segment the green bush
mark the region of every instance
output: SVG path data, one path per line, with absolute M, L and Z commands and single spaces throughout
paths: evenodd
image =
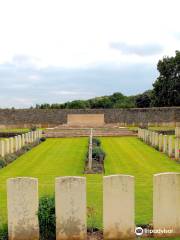
M 92 140 L 92 144 L 96 146 L 100 146 L 101 144 L 101 143 L 100 139 L 96 138 L 93 137 Z
M 3 224 L 5 225 L 0 226 L 0 240 L 8 240 L 8 228 L 7 224 Z
M 17 155 L 15 154 L 9 154 L 5 156 L 4 159 L 4 160 L 6 164 L 7 165 L 11 163 L 15 160 L 17 159 Z
M 94 147 L 92 150 L 92 157 L 97 159 L 98 160 L 102 160 L 100 159 L 104 160 L 105 156 L 105 152 L 99 147 Z
M 53 196 L 45 196 L 40 198 L 38 214 L 40 230 L 40 239 L 43 240 L 52 240 L 56 239 L 56 230 L 55 211 L 55 197 Z
M 41 137 L 40 140 L 40 142 L 42 142 L 46 141 L 46 137 Z
M 2 159 L 0 159 L 0 169 L 6 166 L 6 162 Z
M 26 145 L 22 147 L 22 150 L 25 152 L 30 151 L 32 149 L 31 145 Z
M 37 127 L 36 126 L 32 126 L 30 129 L 30 131 L 36 131 L 37 129 Z

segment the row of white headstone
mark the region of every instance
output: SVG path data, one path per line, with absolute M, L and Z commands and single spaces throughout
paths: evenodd
M 157 132 L 152 131 L 147 129 L 143 129 L 139 128 L 138 131 L 138 137 L 148 144 L 160 151 L 166 154 L 170 157 L 174 157 L 177 160 L 179 160 L 180 158 L 179 146 L 180 142 L 179 138 L 177 136 L 174 140 L 175 144 L 173 144 L 173 136 L 171 136 L 160 134 Z
M 0 156 L 3 157 L 9 154 L 12 154 L 19 151 L 23 146 L 36 142 L 42 137 L 42 131 L 40 130 L 35 130 L 37 131 L 33 131 L 25 133 L 21 135 L 16 135 L 18 136 L 8 138 L 0 141 Z
M 103 177 L 103 225 L 104 239 L 135 239 L 135 180 L 133 176 L 125 175 L 112 175 Z M 56 240 L 73 239 L 85 240 L 87 236 L 87 217 L 86 182 L 86 177 L 75 177 L 57 177 L 55 183 Z M 39 204 L 38 193 L 38 179 L 24 177 L 8 179 L 7 183 L 8 217 L 8 231 L 9 239 L 38 240 L 39 236 L 38 208 Z M 153 192 L 153 230 L 161 230 L 153 236 L 166 237 L 180 236 L 180 173 L 163 173 L 154 175 Z M 165 232 L 161 232 L 165 229 Z

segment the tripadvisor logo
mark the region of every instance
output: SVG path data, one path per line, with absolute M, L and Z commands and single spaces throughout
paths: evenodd
M 143 228 L 141 227 L 136 227 L 135 230 L 135 234 L 138 236 L 142 236 L 143 234 Z
M 173 233 L 173 229 L 164 229 L 166 228 L 162 229 L 150 229 L 144 228 L 144 229 L 141 227 L 137 227 L 136 226 L 135 231 L 136 236 L 142 236 L 143 234 L 147 235 L 145 234 L 149 235 L 156 234 L 171 234 Z

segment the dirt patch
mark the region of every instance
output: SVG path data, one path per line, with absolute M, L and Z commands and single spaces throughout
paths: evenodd
M 86 174 L 90 173 L 88 174 L 92 174 L 99 173 L 97 174 L 104 173 L 104 161 L 100 161 L 94 158 L 92 160 L 92 170 L 89 170 L 88 167 L 88 158 L 86 161 L 84 173 Z
M 100 174 L 104 173 L 104 163 L 105 157 L 106 155 L 101 146 L 101 142 L 99 138 L 93 137 L 92 131 L 90 137 L 89 141 L 89 145 L 86 159 L 85 163 L 85 167 L 84 172 L 86 174 L 90 173 L 90 174 L 94 173 L 93 174 L 97 173 Z
M 87 240 L 103 240 L 103 232 L 101 231 L 97 231 L 93 232 L 88 232 Z

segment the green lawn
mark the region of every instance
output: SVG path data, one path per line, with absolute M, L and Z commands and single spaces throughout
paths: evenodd
M 164 172 L 180 172 L 180 165 L 174 161 L 169 159 L 166 155 L 157 151 L 153 148 L 147 145 L 141 141 L 134 137 L 124 137 L 120 138 L 101 138 L 103 144 L 103 148 L 107 154 L 105 162 L 105 175 L 113 174 L 117 174 L 121 173 L 135 176 L 136 186 L 136 224 L 146 224 L 152 222 L 152 188 L 153 174 Z
M 175 130 L 175 127 L 171 126 L 152 126 L 148 127 L 148 129 L 158 131 L 164 131 Z
M 6 213 L 6 179 L 12 177 L 20 176 L 24 176 L 37 177 L 39 180 L 39 189 L 40 195 L 45 195 L 54 193 L 54 187 L 55 177 L 62 176 L 69 176 L 82 175 L 84 168 L 84 163 L 85 157 L 87 150 L 88 142 L 87 138 L 61 138 L 59 139 L 49 139 L 45 142 L 36 147 L 29 152 L 25 154 L 8 166 L 0 171 L 0 223 L 5 222 L 7 214 Z M 101 222 L 102 196 L 102 175 L 88 175 L 87 178 L 88 200 L 88 204 L 93 210 L 91 216 L 89 219 L 89 225 L 95 224 L 100 227 Z
M 27 128 L 2 128 L 1 127 L 0 132 L 14 132 L 12 133 L 16 132 L 14 133 L 19 132 L 27 132 L 31 129 Z
M 25 176 L 37 177 L 39 180 L 39 185 L 40 195 L 53 194 L 55 177 L 59 176 L 78 175 L 82 176 L 83 174 L 85 154 L 86 154 L 88 142 L 87 138 L 61 138 L 59 139 L 50 139 L 36 147 L 5 168 L 0 171 L 0 221 L 1 223 L 6 221 L 6 179 L 10 177 Z M 180 164 L 177 163 L 171 160 L 165 155 L 157 151 L 136 138 L 137 137 L 101 137 L 102 145 L 107 155 L 105 161 L 105 174 L 129 174 L 135 176 L 136 184 L 136 223 L 141 224 L 152 223 L 152 176 L 156 173 L 173 171 L 180 172 Z M 102 175 L 87 175 L 87 191 L 88 207 L 93 208 L 93 213 L 89 215 L 88 222 L 88 226 L 93 226 L 102 227 Z
M 17 133 L 15 132 L 19 133 L 28 132 L 30 131 L 30 128 L 0 128 L 0 132 L 6 132 Z M 44 128 L 37 128 L 40 130 L 44 130 Z
M 163 126 L 149 126 L 148 129 L 154 131 L 164 131 L 175 130 L 175 127 Z M 138 129 L 138 126 L 128 126 L 129 129 L 135 131 L 139 130 Z

